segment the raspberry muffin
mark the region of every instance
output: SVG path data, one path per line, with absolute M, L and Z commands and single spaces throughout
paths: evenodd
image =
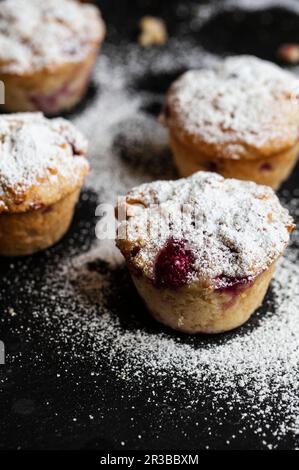
M 172 85 L 167 95 L 163 113 L 161 117 L 162 122 L 169 129 L 170 141 L 177 167 L 181 176 L 187 176 L 199 170 L 214 171 L 228 178 L 237 178 L 271 186 L 276 190 L 288 176 L 296 163 L 299 147 L 299 79 L 275 65 L 251 56 L 240 56 L 228 58 L 211 70 L 188 71 Z
M 21 113 L 8 115 L 0 115 L 0 256 L 15 256 L 28 255 L 51 246 L 63 236 L 69 227 L 84 178 L 90 168 L 85 156 L 87 151 L 87 143 L 85 139 L 74 127 L 71 123 L 61 118 L 50 120 L 46 119 L 41 113 Z
M 159 321 L 177 330 L 189 333 L 218 333 L 233 329 L 243 324 L 262 303 L 278 259 L 283 254 L 294 226 L 288 211 L 281 206 L 277 197 L 271 188 L 234 179 L 225 179 L 221 176 L 211 172 L 198 172 L 188 178 L 175 181 L 161 181 L 142 185 L 130 191 L 118 209 L 118 218 L 122 220 L 118 228 L 117 245 L 124 256 L 137 289 L 153 316 Z
M 95 61 L 99 47 L 104 38 L 105 27 L 98 10 L 95 6 L 80 3 L 73 0 L 2 0 L 0 14 L 0 80 L 4 82 L 5 88 L 5 109 L 12 112 L 40 110 L 47 114 L 52 115 L 71 108 L 79 102 L 87 88 L 92 67 Z

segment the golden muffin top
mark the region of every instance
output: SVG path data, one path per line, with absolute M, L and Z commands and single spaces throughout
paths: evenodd
M 70 0 L 2 0 L 0 11 L 0 73 L 23 75 L 45 69 L 49 70 L 69 62 L 76 62 L 85 58 L 93 45 L 103 40 L 105 32 L 105 27 L 98 9 L 92 5 L 82 4 L 76 1 Z
M 118 209 L 118 217 L 120 221 L 117 237 L 117 244 L 135 273 L 141 272 L 148 278 L 158 284 L 162 272 L 173 288 L 187 283 L 200 282 L 203 286 L 218 288 L 226 284 L 251 280 L 265 270 L 281 255 L 288 243 L 290 234 L 294 227 L 292 219 L 286 209 L 282 207 L 273 190 L 268 187 L 233 179 L 226 179 L 214 173 L 198 172 L 190 177 L 173 181 L 159 181 L 142 185 L 131 190 Z
M 290 73 L 271 63 L 251 56 L 239 56 L 228 58 L 210 70 L 196 70 L 187 72 L 172 85 L 167 95 L 162 120 L 173 135 L 187 144 L 196 145 L 199 151 L 207 155 L 215 155 L 221 158 L 229 158 L 233 159 L 266 157 L 284 151 L 295 145 L 299 136 L 299 80 Z
M 84 177 L 89 170 L 89 164 L 86 158 L 87 148 L 87 141 L 75 127 L 65 119 L 59 118 L 50 120 L 45 118 L 42 113 L 19 113 L 15 114 L 0 115 L 0 213 L 7 212 L 22 212 L 39 208 L 56 202 L 82 185 Z

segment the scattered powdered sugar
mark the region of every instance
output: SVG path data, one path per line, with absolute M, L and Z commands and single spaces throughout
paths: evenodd
M 273 64 L 250 56 L 241 56 L 226 59 L 211 70 L 191 71 L 186 73 L 171 87 L 167 101 L 169 112 L 165 112 L 164 120 L 166 124 L 201 140 L 205 143 L 210 143 L 218 145 L 217 150 L 221 155 L 237 159 L 248 152 L 248 146 L 255 150 L 261 150 L 265 147 L 272 145 L 276 151 L 295 144 L 298 134 L 298 127 L 299 105 L 298 101 L 299 83 L 297 78 Z
M 112 241 L 94 241 L 90 247 L 83 237 L 94 231 L 93 220 L 77 222 L 76 232 L 55 248 L 42 255 L 42 262 L 34 264 L 31 259 L 12 262 L 1 280 L 4 290 L 3 297 L 7 306 L 7 315 L 1 315 L 0 322 L 5 325 L 9 322 L 19 322 L 20 336 L 34 337 L 33 346 L 38 351 L 38 342 L 51 349 L 55 359 L 63 361 L 63 371 L 80 361 L 82 371 L 90 368 L 90 375 L 100 375 L 104 367 L 122 383 L 125 395 L 130 388 L 137 388 L 142 400 L 145 387 L 152 386 L 152 401 L 162 418 L 173 412 L 175 421 L 182 415 L 185 421 L 206 409 L 211 411 L 205 427 L 201 429 L 198 447 L 213 446 L 213 424 L 217 423 L 225 436 L 236 409 L 240 411 L 237 427 L 240 435 L 252 432 L 258 436 L 261 446 L 276 448 L 287 435 L 296 436 L 299 431 L 298 378 L 299 320 L 299 271 L 298 264 L 299 246 L 298 231 L 293 232 L 292 245 L 279 265 L 263 308 L 240 330 L 216 337 L 184 336 L 170 331 L 150 320 L 131 283 L 122 257 Z M 144 83 L 145 67 L 155 83 L 168 74 L 170 82 L 178 76 L 182 69 L 213 65 L 219 61 L 218 57 L 205 53 L 198 45 L 183 41 L 170 40 L 166 50 L 141 51 L 133 44 L 106 45 L 96 67 L 93 78 L 99 90 L 91 103 L 72 120 L 89 139 L 92 171 L 87 180 L 87 192 L 83 194 L 82 202 L 88 203 L 91 191 L 100 202 L 116 201 L 117 196 L 142 183 L 175 176 L 167 147 L 167 135 L 147 109 L 148 102 L 162 104 L 164 90 L 151 87 Z M 283 191 L 283 200 L 297 221 L 299 213 L 299 192 Z M 177 389 L 181 391 L 178 411 L 171 410 L 171 401 Z M 85 401 L 82 382 L 78 379 L 80 390 L 80 407 L 84 408 Z M 29 367 L 38 368 L 44 357 L 37 356 Z M 164 390 L 163 403 L 154 395 L 160 386 Z M 19 357 L 12 352 L 9 357 L 11 368 Z M 20 296 L 14 295 L 17 284 Z M 46 270 L 39 277 L 39 268 Z M 228 443 L 235 438 L 228 435 Z M 13 298 L 8 297 L 11 289 Z
M 0 194 L 2 201 L 0 212 L 5 209 L 5 202 L 14 194 L 22 195 L 32 186 L 51 181 L 55 181 L 59 177 L 64 178 L 69 184 L 82 178 L 82 172 L 88 165 L 85 155 L 87 151 L 87 142 L 80 132 L 69 122 L 62 118 L 48 120 L 40 113 L 18 113 L 20 114 L 0 115 Z
M 295 0 L 236 0 L 224 0 L 223 5 L 224 8 L 239 8 L 245 10 L 253 10 L 255 11 L 263 9 L 279 7 L 289 8 L 293 12 L 299 13 L 299 9 L 298 2 Z
M 287 338 L 298 337 L 298 309 L 295 313 L 294 302 L 298 305 L 299 285 L 299 268 L 286 258 L 280 264 L 274 278 L 273 285 L 276 297 L 276 314 L 272 317 L 266 315 L 255 330 L 243 336 L 236 336 L 224 343 L 216 346 L 210 344 L 197 350 L 192 346 L 181 344 L 175 338 L 163 333 L 159 333 L 154 336 L 141 329 L 131 332 L 125 332 L 118 321 L 117 317 L 106 312 L 98 321 L 107 337 L 115 335 L 110 353 L 110 360 L 116 364 L 118 355 L 127 354 L 127 361 L 122 373 L 129 378 L 133 370 L 137 374 L 144 367 L 150 372 L 171 372 L 191 376 L 202 384 L 210 380 L 211 376 L 216 376 L 218 381 L 214 385 L 218 392 L 226 394 L 232 392 L 237 394 L 236 386 L 239 381 L 242 387 L 248 386 L 253 379 L 257 380 L 264 393 L 270 390 L 270 380 L 277 380 L 275 387 L 279 386 L 282 372 L 290 377 L 295 378 L 294 372 L 298 363 L 298 349 L 299 345 L 296 339 L 287 344 Z M 98 275 L 98 280 L 94 285 L 86 283 L 91 291 L 98 288 L 99 283 L 108 287 L 107 277 Z M 100 336 L 95 348 L 103 347 L 104 338 Z M 82 275 L 87 266 L 84 262 L 81 268 L 77 265 L 78 272 Z M 82 256 L 78 261 L 83 262 Z M 100 296 L 100 292 L 93 293 Z M 281 289 L 284 284 L 287 288 Z
M 219 62 L 219 58 L 206 52 L 198 45 L 192 45 L 187 41 L 172 39 L 167 42 L 169 50 L 151 49 L 140 54 L 140 46 L 124 43 L 120 46 L 106 45 L 106 53 L 101 55 L 95 67 L 93 78 L 99 88 L 100 92 L 94 97 L 92 106 L 88 107 L 85 112 L 74 118 L 75 125 L 82 131 L 89 141 L 89 157 L 91 161 L 92 170 L 87 179 L 87 187 L 97 191 L 102 201 L 116 203 L 119 195 L 124 194 L 134 186 L 163 176 L 167 178 L 175 176 L 168 149 L 168 140 L 167 133 L 158 122 L 157 116 L 152 116 L 142 108 L 148 103 L 156 102 L 160 111 L 164 98 L 164 90 L 151 89 L 142 84 L 146 70 L 153 81 L 162 80 L 165 74 L 173 74 L 175 79 L 182 69 L 186 69 L 195 66 L 210 66 Z M 127 154 L 127 159 L 120 154 L 120 146 Z M 175 62 L 169 49 L 176 52 Z M 123 142 L 119 142 L 119 137 L 123 137 Z M 164 157 L 167 153 L 167 160 L 166 165 Z M 184 52 L 188 49 L 188 55 Z
M 77 61 L 84 57 L 93 43 L 103 39 L 105 28 L 96 8 L 91 5 L 83 5 L 76 1 L 70 0 L 30 0 L 3 0 L 1 4 L 0 17 L 0 72 L 22 73 L 62 64 L 68 61 Z
M 281 439 L 289 433 L 298 434 L 298 387 L 299 303 L 298 234 L 295 230 L 291 247 L 287 252 L 287 257 L 280 262 L 271 285 L 274 299 L 265 302 L 263 312 L 253 316 L 254 327 L 247 327 L 217 341 L 202 341 L 199 336 L 187 341 L 158 325 L 148 326 L 149 319 L 129 281 L 122 257 L 112 241 L 97 241 L 87 253 L 75 254 L 65 261 L 62 279 L 57 279 L 57 272 L 50 274 L 43 293 L 46 299 L 52 292 L 59 293 L 63 301 L 56 300 L 54 311 L 48 307 L 34 313 L 43 319 L 45 329 L 51 331 L 54 322 L 59 321 L 58 336 L 52 339 L 55 344 L 69 344 L 73 357 L 91 358 L 94 363 L 94 370 L 100 371 L 103 364 L 129 386 L 143 387 L 152 382 L 154 391 L 158 383 L 170 382 L 172 388 L 166 393 L 165 404 L 170 403 L 175 389 L 181 389 L 187 398 L 189 408 L 203 407 L 211 399 L 212 421 L 221 423 L 230 417 L 231 410 L 241 409 L 241 420 L 238 426 L 240 434 L 250 430 L 259 436 L 264 447 L 278 446 Z M 154 80 L 169 74 L 175 78 L 183 68 L 215 66 L 220 59 L 203 51 L 198 45 L 170 39 L 167 50 L 149 51 L 141 55 L 137 46 L 123 44 L 120 51 L 111 45 L 100 59 L 95 70 L 94 78 L 100 87 L 100 93 L 82 115 L 75 118 L 75 123 L 91 140 L 90 156 L 93 170 L 87 180 L 87 187 L 97 193 L 100 201 L 115 203 L 117 197 L 138 184 L 162 177 L 173 178 L 172 166 L 160 165 L 167 147 L 167 136 L 155 118 L 144 111 L 144 104 L 153 101 L 163 102 L 163 91 L 139 86 L 146 66 Z M 299 194 L 285 193 L 284 199 L 296 220 L 299 215 Z M 119 139 L 120 130 L 124 135 L 125 144 L 129 146 L 129 160 L 120 156 L 119 149 L 115 144 Z M 270 440 L 266 439 L 265 433 L 270 427 L 272 436 Z M 138 96 L 134 91 L 138 83 Z M 84 351 L 79 350 L 84 343 Z
M 119 227 L 118 244 L 134 266 L 142 270 L 147 277 L 153 279 L 155 261 L 161 248 L 169 238 L 183 240 L 194 255 L 194 271 L 188 282 L 200 279 L 208 281 L 231 278 L 238 279 L 255 277 L 264 270 L 281 255 L 288 243 L 292 220 L 286 209 L 282 208 L 277 197 L 271 188 L 256 185 L 255 183 L 226 179 L 214 173 L 200 172 L 188 178 L 170 182 L 160 181 L 142 185 L 129 192 L 126 198 L 128 221 L 124 220 Z M 133 249 L 134 255 L 130 256 Z
M 288 9 L 292 12 L 299 14 L 299 5 L 297 0 L 221 0 L 221 2 L 208 2 L 201 5 L 196 4 L 192 9 L 193 17 L 192 22 L 195 30 L 202 26 L 210 20 L 216 15 L 226 12 L 249 11 L 247 12 L 261 11 L 265 10 L 267 15 L 267 9 L 274 8 L 283 8 Z
M 112 242 L 97 242 L 88 253 L 66 259 L 58 273 L 55 267 L 47 270 L 46 282 L 38 294 L 42 309 L 33 310 L 32 324 L 41 319 L 48 341 L 63 351 L 66 345 L 71 351 L 71 358 L 93 363 L 93 369 L 100 373 L 103 365 L 128 386 L 143 386 L 149 382 L 156 385 L 170 379 L 174 387 L 184 388 L 188 394 L 189 406 L 193 408 L 212 400 L 213 419 L 229 419 L 230 410 L 241 407 L 242 414 L 238 427 L 245 434 L 250 429 L 262 438 L 265 427 L 270 426 L 275 447 L 286 433 L 298 433 L 299 404 L 297 399 L 299 383 L 298 371 L 299 335 L 299 268 L 293 259 L 298 250 L 291 250 L 279 264 L 272 283 L 274 302 L 266 301 L 264 311 L 254 315 L 254 327 L 244 327 L 236 333 L 207 341 L 197 336 L 188 340 L 159 326 L 149 326 L 142 306 L 138 303 L 138 311 L 128 313 L 119 308 L 111 308 L 111 299 L 118 298 L 120 289 L 127 296 L 134 295 L 127 278 L 119 277 L 122 272 L 122 260 Z M 26 281 L 23 289 L 35 292 L 34 284 Z M 55 307 L 52 297 L 55 291 Z M 123 285 L 116 284 L 117 278 Z M 268 446 L 267 439 L 262 444 Z

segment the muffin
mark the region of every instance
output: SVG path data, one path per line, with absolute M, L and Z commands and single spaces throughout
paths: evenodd
M 0 80 L 5 84 L 5 109 L 10 112 L 29 111 L 34 111 L 38 110 L 50 115 L 57 114 L 63 110 L 68 110 L 77 104 L 81 99 L 87 88 L 92 68 L 105 33 L 105 27 L 98 10 L 95 6 L 82 4 L 73 0 L 48 0 L 44 2 L 39 0 L 2 0 L 0 14 Z
M 277 189 L 290 174 L 296 162 L 299 149 L 299 80 L 289 73 L 269 62 L 248 55 L 228 58 L 211 70 L 188 71 L 172 85 L 167 95 L 163 113 L 161 117 L 162 122 L 169 130 L 170 142 L 180 176 L 188 176 L 199 170 L 218 172 L 225 177 L 251 181 L 270 186 Z
M 294 226 L 288 211 L 281 206 L 272 188 L 234 179 L 226 179 L 212 172 L 198 172 L 188 178 L 175 181 L 160 181 L 142 185 L 130 191 L 117 209 L 120 221 L 116 243 L 124 256 L 136 287 L 155 319 L 172 328 L 188 333 L 219 333 L 233 329 L 243 324 L 262 303 L 278 259 L 283 254 Z
M 21 113 L 0 116 L 0 256 L 17 256 L 28 255 L 51 246 L 63 236 L 69 227 L 84 178 L 89 170 L 89 164 L 85 157 L 87 150 L 87 143 L 85 139 L 74 127 L 71 123 L 61 118 L 51 120 L 47 119 L 40 113 Z

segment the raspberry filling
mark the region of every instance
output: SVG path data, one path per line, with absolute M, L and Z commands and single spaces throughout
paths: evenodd
M 217 163 L 216 163 L 212 161 L 207 161 L 205 167 L 206 165 L 206 170 L 211 172 L 215 172 L 219 171 L 219 167 L 218 167 Z
M 44 94 L 37 94 L 31 95 L 30 100 L 35 108 L 44 112 L 55 112 L 59 109 L 60 99 L 68 96 L 73 92 L 70 88 L 70 82 L 65 82 L 61 87 L 54 92 L 48 95 Z
M 72 80 L 65 82 L 62 86 L 55 91 L 49 94 L 34 94 L 30 96 L 30 100 L 35 109 L 42 111 L 46 113 L 54 113 L 58 112 L 61 105 L 61 100 L 71 98 L 75 95 L 83 92 L 86 86 L 87 80 L 84 81 L 83 85 L 78 86 L 74 87 Z
M 186 284 L 190 278 L 194 270 L 194 263 L 195 259 L 194 255 L 190 249 L 186 248 L 186 242 L 183 240 L 177 240 L 171 237 L 166 242 L 159 252 L 156 259 L 154 267 L 154 284 L 158 287 L 172 288 L 173 289 L 180 287 Z
M 260 171 L 265 172 L 270 171 L 272 170 L 272 166 L 268 163 L 265 163 L 260 166 Z
M 231 277 L 222 275 L 214 279 L 215 283 L 215 287 L 218 293 L 222 293 L 226 294 L 231 297 L 228 302 L 226 302 L 223 306 L 225 310 L 231 307 L 235 303 L 236 299 L 240 294 L 253 285 L 254 279 L 251 277 L 240 278 L 236 277 Z

